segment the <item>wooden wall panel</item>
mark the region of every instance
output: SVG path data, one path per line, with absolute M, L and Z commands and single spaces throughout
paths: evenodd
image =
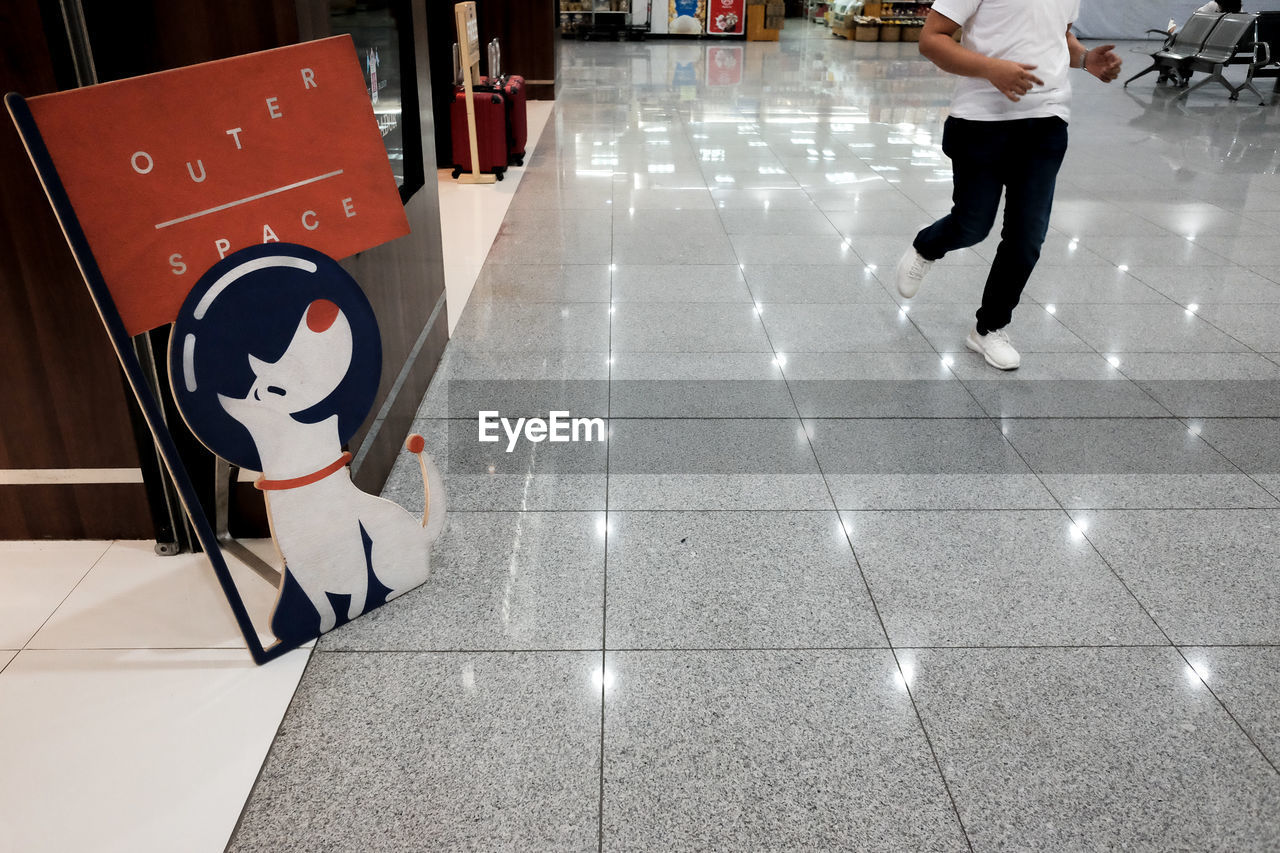
M 298 25 L 294 4 L 289 0 L 81 0 L 89 32 L 98 79 L 103 82 L 264 50 L 298 42 Z
M 152 538 L 144 485 L 137 484 L 93 484 L 0 486 L 0 539 L 71 539 Z M 136 533 L 124 535 L 136 529 Z
M 554 81 L 556 76 L 560 38 L 558 30 L 558 0 L 479 0 L 477 9 L 482 40 L 486 43 L 496 37 L 502 47 L 502 62 L 504 70 L 520 75 L 531 81 Z M 549 100 L 555 97 L 554 84 L 532 83 L 528 87 L 528 98 Z
M 0 331 L 0 364 L 5 372 L 0 391 L 0 465 L 3 469 L 133 467 L 139 466 L 119 365 L 62 235 L 20 141 L 6 113 L 0 123 Z M 99 535 L 150 536 L 152 527 L 144 500 L 135 499 L 141 486 L 34 486 L 0 485 L 0 538 L 22 538 Z M 34 96 L 74 85 L 75 78 L 60 17 L 44 15 L 39 0 L 8 0 L 0 5 L 0 90 Z

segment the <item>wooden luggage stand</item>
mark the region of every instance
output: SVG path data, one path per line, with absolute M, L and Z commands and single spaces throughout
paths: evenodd
M 469 0 L 455 5 L 456 24 L 466 102 L 467 121 L 472 170 L 471 174 L 460 174 L 458 181 L 465 184 L 494 184 L 497 179 L 494 174 L 481 174 L 477 136 L 477 130 L 473 92 L 473 82 L 479 76 L 479 38 L 475 2 Z

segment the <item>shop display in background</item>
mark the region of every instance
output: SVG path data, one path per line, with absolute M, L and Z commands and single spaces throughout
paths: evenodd
M 745 31 L 745 0 L 709 0 L 709 10 L 707 20 L 707 34 L 712 35 L 742 35 Z
M 863 42 L 880 41 L 890 42 L 901 41 L 918 42 L 926 18 L 932 6 L 932 0 L 912 0 L 908 2 L 895 2 L 884 0 L 884 2 L 850 2 L 834 4 L 832 15 L 832 33 L 836 36 Z
M 631 0 L 560 0 L 560 27 L 562 36 L 588 39 L 594 36 L 616 38 L 626 33 L 631 11 Z
M 830 28 L 833 35 L 852 40 L 855 21 L 862 4 L 859 0 L 838 0 L 831 4 L 828 14 Z
M 804 14 L 805 17 L 812 22 L 830 26 L 832 16 L 831 13 L 835 6 L 848 4 L 821 2 L 818 0 L 808 0 Z
M 405 156 L 402 123 L 403 106 L 401 95 L 398 23 L 389 3 L 368 3 L 359 8 L 331 4 L 329 19 L 332 35 L 347 34 L 351 36 L 365 72 L 365 81 L 392 168 L 398 184 L 404 184 Z
M 782 30 L 785 24 L 785 3 L 771 1 L 765 5 L 765 18 L 764 25 L 766 29 L 773 30 Z
M 785 4 L 776 0 L 747 0 L 747 37 L 749 41 L 777 41 L 780 37 L 780 30 L 784 27 L 785 17 Z
M 669 10 L 669 18 L 668 33 L 674 35 L 701 35 L 707 31 L 707 0 L 668 0 Z

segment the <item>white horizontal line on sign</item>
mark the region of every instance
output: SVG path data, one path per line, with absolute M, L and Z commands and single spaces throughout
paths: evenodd
M 164 222 L 155 225 L 157 230 L 250 202 L 343 174 L 344 170 L 339 169 L 318 176 L 273 189 L 191 214 Z

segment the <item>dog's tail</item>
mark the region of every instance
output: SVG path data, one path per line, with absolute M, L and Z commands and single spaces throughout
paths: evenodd
M 423 520 L 422 524 L 428 541 L 435 541 L 444 527 L 446 511 L 446 494 L 442 476 L 430 456 L 424 452 L 425 440 L 420 434 L 409 434 L 405 444 L 406 449 L 417 457 L 422 473 L 425 497 Z

